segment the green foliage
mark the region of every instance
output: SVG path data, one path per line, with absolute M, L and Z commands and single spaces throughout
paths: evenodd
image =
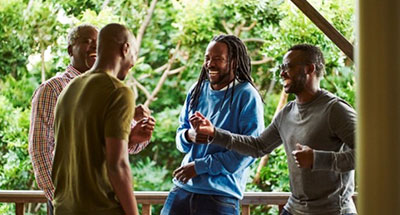
M 18 107 L 24 109 L 29 109 L 30 105 L 30 100 L 33 93 L 35 89 L 38 85 L 37 81 L 31 77 L 32 78 L 28 78 L 24 76 L 20 79 L 22 80 L 17 80 L 13 77 L 9 75 L 4 77 L 4 81 L 0 81 L 0 89 L 2 90 L 1 95 L 2 95 L 11 103 L 13 107 Z
M 321 83 L 322 87 L 336 94 L 354 106 L 355 96 L 354 67 L 349 59 L 290 1 L 276 0 L 159 0 L 143 37 L 140 49 L 138 62 L 132 70 L 128 83 L 133 77 L 151 92 L 157 85 L 162 74 L 156 69 L 166 64 L 174 52 L 176 45 L 180 43 L 179 53 L 171 69 L 185 66 L 185 70 L 178 74 L 169 76 L 154 101 L 149 105 L 157 122 L 150 145 L 141 153 L 130 157 L 136 190 L 168 190 L 172 186 L 171 179 L 172 171 L 178 167 L 184 155 L 176 149 L 175 140 L 176 129 L 179 125 L 178 118 L 188 90 L 196 81 L 202 66 L 205 50 L 212 37 L 218 34 L 235 33 L 236 28 L 242 39 L 256 38 L 261 40 L 245 42 L 252 60 L 260 60 L 266 57 L 270 59 L 266 64 L 252 66 L 252 76 L 265 102 L 265 124 L 268 125 L 272 120 L 280 95 L 281 87 L 277 65 L 281 63 L 283 55 L 290 46 L 299 43 L 310 43 L 318 45 L 322 50 L 326 59 L 326 74 Z M 0 0 L 0 80 L 0 171 L 0 189 L 37 189 L 34 179 L 27 148 L 28 144 L 27 137 L 29 124 L 30 101 L 34 88 L 40 84 L 42 65 L 46 68 L 46 78 L 64 70 L 69 63 L 69 57 L 67 53 L 67 33 L 70 28 L 82 23 L 91 23 L 100 28 L 111 22 L 119 22 L 127 25 L 136 35 L 147 14 L 151 1 L 145 0 L 120 0 L 110 1 L 90 0 L 78 1 L 56 0 L 46 1 Z M 289 187 L 286 156 L 283 148 L 279 148 L 270 154 L 268 163 L 261 171 L 261 183 L 256 185 L 249 182 L 246 189 L 256 191 L 288 191 Z M 348 0 L 321 1 L 310 0 L 311 4 L 339 30 L 350 42 L 354 42 L 353 22 L 354 18 L 353 2 Z M 258 206 L 253 208 L 256 214 L 276 214 L 276 208 Z M 0 205 L 0 213 L 4 214 L 15 209 L 11 206 Z M 139 90 L 137 103 L 145 103 L 146 95 Z M 253 165 L 251 170 L 253 178 L 258 165 Z M 43 65 L 39 55 L 44 53 L 46 57 Z M 248 30 L 239 27 L 250 27 L 254 23 L 254 27 Z M 152 211 L 159 212 L 159 206 Z
M 146 191 L 156 191 L 154 190 L 163 191 L 167 191 L 171 189 L 173 185 L 172 182 L 172 178 L 168 170 L 164 167 L 157 165 L 155 161 L 151 160 L 150 157 L 146 157 L 145 159 L 134 162 L 131 165 L 132 172 L 133 174 L 134 182 L 133 182 L 135 190 Z
M 21 0 L 0 0 L 0 23 L 3 23 L 0 26 L 0 73 L 1 77 L 7 74 L 11 74 L 16 77 L 27 72 L 26 65 L 28 57 L 32 52 L 32 48 L 30 46 L 32 39 L 27 35 L 23 33 L 24 29 L 24 18 L 23 13 L 27 5 Z

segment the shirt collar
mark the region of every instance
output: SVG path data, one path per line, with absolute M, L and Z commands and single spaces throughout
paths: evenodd
M 233 82 L 236 86 L 238 83 L 238 82 L 235 78 L 235 80 L 231 82 L 226 86 L 223 88 L 219 90 L 216 91 L 223 91 L 228 89 L 229 86 L 229 89 L 232 85 L 233 87 Z M 210 86 L 211 90 L 212 88 L 211 87 L 211 83 Z
M 80 75 L 81 74 L 83 74 L 71 65 L 69 65 L 66 69 L 66 73 L 72 78 L 73 78 Z

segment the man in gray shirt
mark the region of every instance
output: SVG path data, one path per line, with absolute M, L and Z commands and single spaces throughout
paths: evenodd
M 296 100 L 288 103 L 273 120 L 273 121 L 259 137 L 255 137 L 233 134 L 227 131 L 214 127 L 201 113 L 197 112 L 190 118 L 191 123 L 197 133 L 209 135 L 211 140 L 210 144 L 217 144 L 244 154 L 259 157 L 269 153 L 283 143 L 287 155 L 290 177 L 291 195 L 281 214 L 286 215 L 294 214 L 321 215 L 356 214 L 356 209 L 352 197 L 354 189 L 355 143 L 354 144 L 356 114 L 353 108 L 343 100 L 324 90 L 320 89 L 320 80 L 323 75 L 324 67 L 324 58 L 319 48 L 308 44 L 300 44 L 290 48 L 284 57 L 280 75 L 283 80 L 285 92 L 295 94 Z

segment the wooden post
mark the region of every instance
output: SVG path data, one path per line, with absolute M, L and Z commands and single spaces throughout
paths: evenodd
M 278 205 L 278 210 L 280 215 L 281 214 L 283 210 L 284 206 L 285 205 Z
M 142 215 L 151 215 L 151 205 L 149 204 L 143 204 L 142 207 Z
M 400 1 L 386 0 L 357 0 L 357 28 L 358 45 L 356 50 L 357 84 L 357 97 L 358 116 L 356 150 L 357 148 L 357 177 L 359 189 L 358 202 L 358 213 L 364 215 L 391 214 L 398 214 L 400 210 L 400 115 L 400 15 Z
M 328 38 L 330 38 L 338 47 L 338 48 L 342 50 L 346 55 L 348 57 L 353 61 L 353 45 L 339 32 L 314 8 L 311 4 L 309 4 L 307 0 L 290 0 L 316 25 Z
M 242 215 L 250 215 L 250 205 L 242 205 Z
M 16 203 L 16 215 L 24 215 L 24 203 Z

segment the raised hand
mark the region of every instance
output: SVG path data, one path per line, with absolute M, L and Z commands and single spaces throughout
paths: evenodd
M 151 137 L 154 130 L 156 120 L 151 116 L 147 117 L 140 120 L 139 120 L 135 126 L 131 128 L 131 132 L 129 138 L 129 145 L 133 144 L 137 144 L 145 142 L 150 140 Z
M 136 121 L 140 121 L 142 119 L 150 117 L 151 113 L 150 109 L 147 107 L 141 104 L 137 106 L 136 106 L 135 110 L 134 119 Z
M 208 135 L 206 136 L 213 137 L 214 135 L 214 127 L 212 123 L 199 112 L 198 111 L 193 115 L 191 116 L 189 120 L 192 126 L 197 134 Z
M 197 174 L 195 170 L 195 163 L 193 162 L 191 162 L 184 166 L 182 166 L 180 167 L 175 170 L 174 169 L 173 175 L 175 178 L 183 183 L 186 183 L 191 179 L 196 176 L 197 176 Z
M 313 154 L 313 149 L 305 145 L 302 145 L 298 143 L 296 145 L 296 150 L 292 151 L 292 154 L 298 167 L 301 168 L 312 168 L 313 164 L 314 155 Z

